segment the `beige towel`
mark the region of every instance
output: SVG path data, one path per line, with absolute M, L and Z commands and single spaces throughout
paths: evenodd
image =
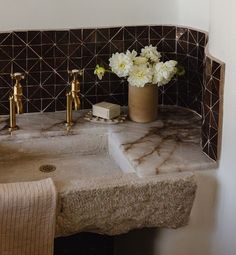
M 56 192 L 54 184 L 51 179 L 46 179 L 40 181 L 4 184 L 0 184 L 0 255 L 53 255 L 53 247 L 55 227 L 56 199 Z

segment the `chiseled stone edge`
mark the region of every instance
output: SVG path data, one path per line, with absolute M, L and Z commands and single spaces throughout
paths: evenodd
M 178 228 L 187 224 L 195 196 L 197 187 L 196 181 L 193 173 L 187 173 L 177 173 L 167 174 L 142 178 L 138 178 L 135 174 L 128 174 L 124 176 L 117 176 L 112 179 L 108 177 L 100 177 L 91 181 L 75 181 L 65 185 L 61 190 L 58 197 L 58 206 L 56 236 L 65 236 L 80 232 L 92 232 L 101 234 L 114 235 L 125 233 L 131 230 L 146 227 L 155 227 Z

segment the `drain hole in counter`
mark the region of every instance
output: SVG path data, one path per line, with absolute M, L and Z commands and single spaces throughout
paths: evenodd
M 47 173 L 52 172 L 56 170 L 56 166 L 48 164 L 44 165 L 43 165 L 39 167 L 39 170 L 42 172 Z

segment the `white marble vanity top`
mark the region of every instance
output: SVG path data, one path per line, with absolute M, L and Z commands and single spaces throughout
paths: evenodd
M 217 167 L 217 163 L 206 156 L 202 151 L 200 144 L 201 120 L 199 116 L 191 111 L 175 107 L 162 107 L 157 121 L 151 123 L 143 124 L 137 123 L 127 120 L 123 123 L 111 125 L 101 124 L 94 124 L 83 119 L 84 111 L 74 112 L 75 125 L 68 129 L 64 126 L 65 112 L 25 114 L 18 116 L 18 123 L 20 129 L 11 133 L 4 127 L 7 125 L 7 117 L 3 117 L 0 121 L 0 141 L 12 141 L 21 139 L 32 138 L 58 136 L 67 136 L 85 133 L 98 134 L 108 133 L 112 142 L 120 149 L 139 176 L 151 175 L 167 173 L 209 169 Z

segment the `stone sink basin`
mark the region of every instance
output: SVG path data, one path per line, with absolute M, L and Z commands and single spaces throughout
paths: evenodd
M 82 180 L 111 175 L 120 175 L 123 173 L 109 154 L 108 145 L 108 134 L 102 134 L 98 135 L 84 132 L 83 134 L 48 137 L 21 139 L 14 141 L 14 143 L 7 141 L 0 143 L 0 169 L 6 172 L 0 175 L 0 182 L 6 182 L 29 181 L 36 180 L 48 177 L 52 177 L 57 184 L 71 181 L 77 179 Z M 127 168 L 127 172 L 135 172 L 132 170 Z

